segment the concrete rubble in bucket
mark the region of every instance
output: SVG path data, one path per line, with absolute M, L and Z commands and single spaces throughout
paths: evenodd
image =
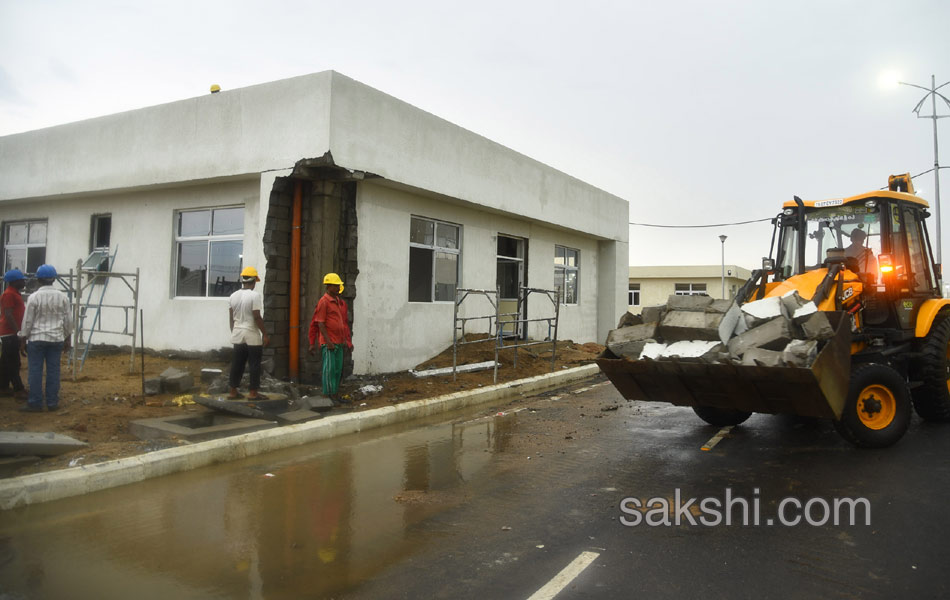
M 821 343 L 833 337 L 834 331 L 826 315 L 817 309 L 814 303 L 801 298 L 795 290 L 780 297 L 771 297 L 739 305 L 730 300 L 715 300 L 708 296 L 670 296 L 665 305 L 645 307 L 640 315 L 624 314 L 617 328 L 609 332 L 606 343 L 608 350 L 617 356 L 635 360 L 652 360 L 675 359 L 721 364 L 800 367 L 809 367 L 815 359 Z

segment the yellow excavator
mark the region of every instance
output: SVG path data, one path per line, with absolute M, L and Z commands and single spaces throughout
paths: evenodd
M 705 421 L 718 426 L 741 424 L 754 412 L 831 418 L 839 434 L 858 447 L 886 447 L 900 440 L 909 425 L 912 407 L 926 421 L 950 421 L 950 302 L 942 297 L 940 264 L 936 264 L 926 225 L 929 204 L 916 195 L 909 173 L 889 177 L 888 188 L 845 198 L 815 201 L 789 200 L 775 220 L 769 257 L 736 294 L 737 304 L 770 297 L 780 297 L 794 291 L 826 312 L 834 331 L 809 368 L 716 364 L 679 360 L 630 360 L 605 353 L 597 363 L 619 391 L 628 399 L 663 401 L 690 407 Z

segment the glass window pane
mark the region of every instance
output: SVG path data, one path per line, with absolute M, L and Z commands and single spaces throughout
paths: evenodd
M 212 235 L 238 235 L 244 233 L 244 207 L 235 207 L 233 208 L 215 209 L 213 212 Z
M 206 296 L 208 242 L 183 242 L 178 244 L 178 259 L 177 296 Z
M 38 268 L 46 262 L 46 247 L 32 247 L 27 249 L 26 272 L 35 273 Z
M 560 296 L 563 300 L 564 296 L 564 268 L 555 268 L 553 285 L 555 289 L 560 289 Z
M 569 249 L 565 249 L 565 258 L 567 266 L 578 266 L 578 257 L 579 251 Z
M 452 253 L 436 252 L 435 257 L 435 301 L 454 301 L 458 270 L 458 255 Z
M 210 287 L 208 296 L 228 296 L 240 288 L 241 257 L 244 243 L 240 241 L 211 242 L 211 262 L 208 272 Z
M 47 236 L 47 223 L 43 222 L 35 222 L 30 224 L 29 229 L 29 244 L 45 244 Z
M 25 223 L 9 224 L 7 231 L 6 244 L 24 244 L 27 242 L 28 230 L 28 224 Z
M 110 246 L 111 228 L 111 216 L 99 216 L 94 218 L 94 248 L 106 248 Z
M 498 260 L 497 265 L 497 284 L 500 288 L 501 298 L 507 300 L 518 299 L 520 278 L 519 275 L 521 263 L 516 261 Z
M 565 248 L 560 246 L 555 246 L 555 265 L 565 265 Z
M 458 249 L 459 228 L 456 226 L 439 223 L 436 228 L 437 234 L 436 245 L 441 248 Z
M 523 240 L 515 238 L 499 235 L 497 243 L 497 255 L 508 257 L 523 258 Z
M 419 244 L 432 245 L 434 241 L 434 222 L 428 221 L 412 217 L 410 231 L 410 242 Z
M 576 304 L 578 300 L 577 289 L 577 271 L 567 271 L 565 274 L 565 303 L 570 304 Z
M 4 273 L 9 270 L 16 268 L 23 272 L 27 272 L 26 265 L 26 250 L 22 248 L 18 249 L 7 249 L 6 253 L 4 269 Z
M 211 212 L 207 210 L 202 211 L 179 212 L 178 236 L 209 236 L 210 230 Z
M 426 249 L 414 247 L 409 247 L 409 302 L 432 302 L 432 266 L 433 260 L 432 255 L 433 251 Z

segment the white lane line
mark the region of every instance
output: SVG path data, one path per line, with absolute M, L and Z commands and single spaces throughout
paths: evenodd
M 591 552 L 583 552 L 543 587 L 533 594 L 528 600 L 551 600 L 561 591 L 566 587 L 588 566 L 599 556 L 599 553 Z
M 732 425 L 721 428 L 719 432 L 708 441 L 701 449 L 703 451 L 709 451 L 713 448 L 730 432 L 733 427 Z

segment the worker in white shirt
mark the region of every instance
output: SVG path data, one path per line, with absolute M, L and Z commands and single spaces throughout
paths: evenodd
M 72 312 L 69 299 L 65 292 L 52 286 L 58 274 L 53 266 L 44 263 L 36 270 L 36 277 L 40 287 L 30 295 L 26 304 L 23 322 L 20 332 L 21 348 L 25 350 L 28 360 L 28 372 L 29 392 L 27 404 L 18 409 L 25 412 L 43 412 L 44 397 L 47 410 L 52 412 L 59 409 L 60 365 L 62 353 L 70 349 L 72 330 Z M 43 375 L 44 363 L 46 368 L 45 393 L 43 387 Z
M 250 377 L 248 398 L 258 398 L 261 375 L 262 348 L 269 343 L 261 313 L 263 304 L 262 295 L 253 288 L 260 279 L 255 267 L 245 267 L 241 273 L 242 288 L 231 295 L 229 299 L 229 310 L 231 337 L 233 352 L 229 378 L 230 391 L 228 398 L 235 399 L 241 397 L 238 390 L 247 363 Z

